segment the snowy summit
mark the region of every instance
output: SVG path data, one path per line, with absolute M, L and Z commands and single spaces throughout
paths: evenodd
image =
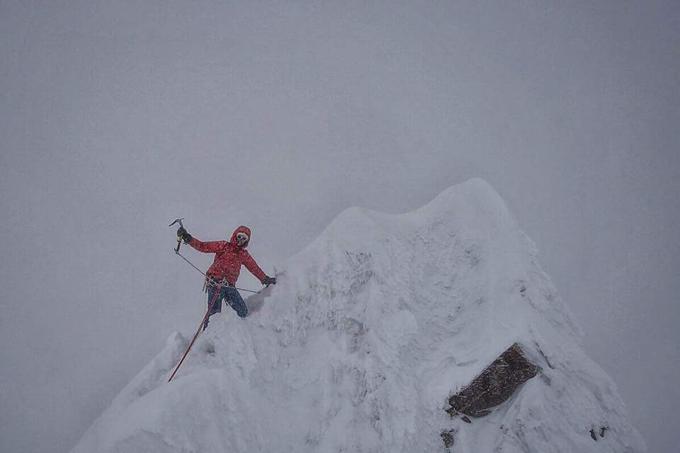
M 518 226 L 502 199 L 486 182 L 477 179 L 449 188 L 417 211 L 395 216 L 357 208 L 344 210 L 312 244 L 285 263 L 278 284 L 247 300 L 251 315 L 241 320 L 229 309 L 212 318 L 172 383 L 166 382 L 189 340 L 178 333 L 171 335 L 165 348 L 129 383 L 83 437 L 72 453 L 353 452 L 456 452 L 614 453 L 647 451 L 640 436 L 630 424 L 614 383 L 581 349 L 581 333 L 538 263 L 534 245 Z M 465 388 L 514 343 L 539 372 L 514 390 L 510 397 L 479 418 L 447 414 L 450 398 Z

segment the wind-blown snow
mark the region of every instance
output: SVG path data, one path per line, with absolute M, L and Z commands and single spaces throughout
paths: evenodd
M 213 319 L 173 382 L 165 383 L 188 341 L 180 334 L 171 335 L 164 350 L 134 378 L 86 433 L 72 453 L 121 452 L 405 452 L 446 451 L 439 433 L 454 429 L 454 452 L 645 452 L 641 437 L 630 425 L 614 383 L 580 348 L 581 333 L 538 264 L 534 245 L 521 231 L 499 195 L 483 180 L 476 179 L 448 189 L 424 207 L 407 214 L 389 215 L 357 208 L 346 209 L 310 246 L 286 262 L 277 285 L 248 300 L 252 315 L 242 321 L 229 309 Z M 520 342 L 528 357 L 543 370 L 492 413 L 467 424 L 444 413 L 448 397 L 466 385 L 512 343 Z M 604 438 L 592 439 L 589 430 L 607 427 Z

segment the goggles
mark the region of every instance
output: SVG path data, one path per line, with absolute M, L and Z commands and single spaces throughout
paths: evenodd
M 242 232 L 238 232 L 236 236 L 236 240 L 238 244 L 239 245 L 243 245 L 248 242 L 249 238 L 250 237 L 246 234 Z

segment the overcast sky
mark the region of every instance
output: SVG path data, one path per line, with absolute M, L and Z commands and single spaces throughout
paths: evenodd
M 156 353 L 174 329 L 189 334 L 202 315 L 201 277 L 173 255 L 174 233 L 166 224 L 182 215 L 190 232 L 204 240 L 223 239 L 240 223 L 253 227 L 251 252 L 267 272 L 310 242 L 342 209 L 356 205 L 393 213 L 416 209 L 448 186 L 480 176 L 496 188 L 539 249 L 542 263 L 586 333 L 584 348 L 614 379 L 652 453 L 680 451 L 679 398 L 680 283 L 680 4 L 676 1 L 495 1 L 312 2 L 122 1 L 0 1 L 0 194 L 3 240 L 0 273 L 0 450 L 9 452 L 68 451 L 121 387 Z M 205 268 L 210 258 L 193 253 L 192 257 Z M 254 279 L 242 278 L 243 286 L 257 287 Z

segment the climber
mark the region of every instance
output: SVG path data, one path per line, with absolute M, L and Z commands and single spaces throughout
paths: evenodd
M 251 237 L 251 230 L 245 226 L 239 226 L 233 233 L 229 241 L 217 241 L 203 242 L 193 237 L 181 226 L 177 231 L 177 236 L 196 250 L 206 253 L 215 253 L 214 261 L 206 273 L 206 284 L 208 295 L 208 303 L 209 313 L 204 320 L 203 331 L 207 327 L 209 316 L 221 312 L 222 299 L 236 311 L 239 317 L 244 318 L 248 315 L 248 310 L 238 290 L 234 287 L 239 276 L 242 264 L 264 285 L 276 284 L 276 278 L 267 276 L 254 260 L 246 249 Z

